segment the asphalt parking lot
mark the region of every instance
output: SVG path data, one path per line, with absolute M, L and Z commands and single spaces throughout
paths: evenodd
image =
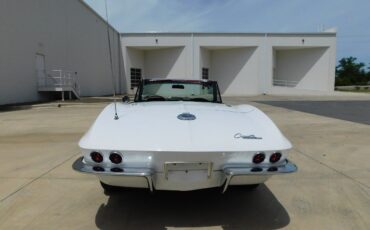
M 330 117 L 370 125 L 370 101 L 359 101 L 356 100 L 352 101 L 267 101 L 259 102 L 266 104 L 286 108 L 291 110 L 295 110 L 303 112 L 316 114 L 318 115 Z
M 109 196 L 105 195 L 95 177 L 74 172 L 71 168 L 73 161 L 80 156 L 77 142 L 107 103 L 103 102 L 66 104 L 60 107 L 55 103 L 39 105 L 19 110 L 1 110 L 0 118 L 0 229 L 242 229 L 370 229 L 370 125 L 344 120 L 267 104 L 252 98 L 228 98 L 227 102 L 232 104 L 251 103 L 267 113 L 294 145 L 289 158 L 298 165 L 299 171 L 294 174 L 274 177 L 254 191 L 234 188 L 223 195 L 214 190 L 187 192 L 157 192 L 152 194 L 145 190 L 134 190 L 122 191 Z

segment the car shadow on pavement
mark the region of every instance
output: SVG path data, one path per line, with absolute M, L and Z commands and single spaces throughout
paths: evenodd
M 285 209 L 265 185 L 261 185 L 255 190 L 251 190 L 241 187 L 233 187 L 223 194 L 217 189 L 204 190 L 187 192 L 177 192 L 157 191 L 151 194 L 146 190 L 140 190 L 136 189 L 120 191 L 110 195 L 107 204 L 102 204 L 99 208 L 96 215 L 95 222 L 98 228 L 103 229 L 166 229 L 170 227 L 195 227 L 220 226 L 224 229 L 272 229 L 281 228 L 288 225 L 290 221 L 290 217 Z

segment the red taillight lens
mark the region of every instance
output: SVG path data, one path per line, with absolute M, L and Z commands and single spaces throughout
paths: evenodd
M 263 153 L 257 153 L 253 158 L 253 162 L 256 164 L 258 164 L 264 161 L 265 157 L 265 154 Z
M 281 158 L 282 154 L 280 152 L 276 152 L 272 154 L 271 154 L 270 158 L 270 162 L 273 163 L 274 163 L 278 162 Z
M 112 154 L 111 152 L 109 159 L 110 159 L 112 163 L 117 164 L 121 163 L 122 162 L 122 158 L 120 154 L 115 152 L 113 152 Z
M 103 157 L 101 153 L 97 152 L 92 152 L 90 155 L 92 160 L 95 162 L 100 163 L 103 161 Z

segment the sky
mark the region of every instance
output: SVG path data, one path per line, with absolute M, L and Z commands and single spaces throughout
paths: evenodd
M 337 31 L 337 60 L 343 57 L 353 56 L 370 67 L 370 0 L 107 0 L 109 23 L 120 32 L 223 32 L 318 32 L 321 27 L 327 29 L 335 27 Z M 103 17 L 106 18 L 104 0 L 83 0 Z

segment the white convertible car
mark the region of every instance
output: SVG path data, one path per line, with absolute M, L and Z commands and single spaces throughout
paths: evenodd
M 223 104 L 221 98 L 217 82 L 206 80 L 175 80 L 163 79 L 151 80 L 147 79 L 141 82 L 133 102 L 128 102 L 127 96 L 123 102 L 110 104 L 103 110 L 87 133 L 83 137 L 79 143 L 83 156 L 76 160 L 73 165 L 74 170 L 84 173 L 95 174 L 99 179 L 103 188 L 108 192 L 117 187 L 126 187 L 147 188 L 151 191 L 156 190 L 171 190 L 184 191 L 218 187 L 224 192 L 232 185 L 247 185 L 255 187 L 264 182 L 273 175 L 296 172 L 297 167 L 287 159 L 287 153 L 293 147 L 276 126 L 265 114 L 255 107 L 248 105 L 233 105 Z

